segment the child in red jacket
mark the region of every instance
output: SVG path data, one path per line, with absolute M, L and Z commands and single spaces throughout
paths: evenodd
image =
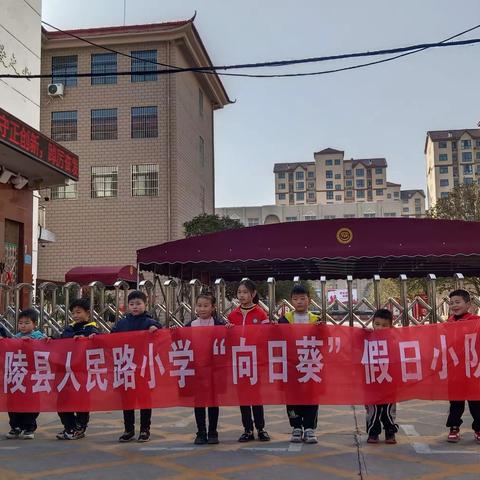
M 264 323 L 269 323 L 268 315 L 258 304 L 259 299 L 255 284 L 251 281 L 247 279 L 241 281 L 237 290 L 237 298 L 240 302 L 240 306 L 234 309 L 228 317 L 229 322 L 234 325 L 238 325 L 242 326 L 249 325 L 256 325 Z M 240 406 L 244 431 L 238 441 L 244 443 L 255 439 L 253 430 L 254 424 L 258 431 L 258 439 L 261 441 L 269 441 L 270 437 L 265 430 L 264 410 L 263 406 L 255 405 L 257 406 Z
M 479 320 L 480 317 L 469 312 L 471 305 L 471 301 L 470 294 L 464 290 L 460 289 L 451 292 L 449 296 L 450 300 L 450 309 L 451 315 L 448 319 L 449 322 L 472 320 Z M 465 400 L 458 401 L 450 401 L 450 407 L 449 414 L 446 425 L 450 430 L 447 440 L 448 442 L 457 443 L 460 439 L 460 426 L 462 423 L 462 418 L 465 408 Z M 468 400 L 469 409 L 473 419 L 472 427 L 474 431 L 474 439 L 480 444 L 480 400 Z

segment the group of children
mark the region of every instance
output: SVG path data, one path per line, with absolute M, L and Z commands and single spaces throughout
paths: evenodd
M 237 290 L 238 305 L 229 315 L 226 322 L 216 316 L 216 301 L 212 294 L 200 294 L 196 301 L 196 318 L 184 327 L 219 326 L 229 328 L 237 326 L 269 324 L 269 317 L 258 304 L 258 295 L 255 284 L 249 280 L 241 280 Z M 128 313 L 112 328 L 112 333 L 147 330 L 153 332 L 163 327 L 147 313 L 147 297 L 142 291 L 133 291 L 128 296 Z M 378 443 L 383 424 L 386 444 L 395 444 L 398 427 L 395 422 L 396 405 L 392 404 L 366 405 L 368 443 Z M 287 405 L 286 410 L 292 430 L 291 442 L 313 444 L 318 442 L 315 432 L 317 425 L 318 405 Z M 77 299 L 70 306 L 73 322 L 62 331 L 61 338 L 91 337 L 100 333 L 95 322 L 90 317 L 90 305 L 88 299 Z M 302 284 L 296 284 L 291 291 L 291 302 L 293 309 L 278 320 L 278 324 L 323 324 L 318 316 L 309 311 L 310 297 L 308 290 Z M 238 442 L 248 442 L 255 439 L 254 427 L 259 441 L 269 441 L 270 437 L 265 428 L 264 409 L 262 405 L 242 405 L 240 409 L 244 431 L 239 438 Z M 219 406 L 193 409 L 198 430 L 194 444 L 218 444 L 218 430 Z M 64 429 L 56 435 L 59 440 L 76 440 L 84 437 L 89 421 L 89 412 L 58 412 Z M 9 412 L 11 430 L 5 436 L 9 439 L 33 439 L 39 413 Z M 470 313 L 471 301 L 469 293 L 464 290 L 455 290 L 450 294 L 451 314 L 449 321 L 463 321 L 480 318 Z M 17 338 L 44 339 L 44 334 L 37 330 L 38 315 L 34 309 L 26 309 L 19 314 Z M 447 440 L 452 443 L 460 441 L 460 427 L 465 407 L 465 401 L 451 401 L 446 427 L 450 429 Z M 123 410 L 124 432 L 119 438 L 119 442 L 129 442 L 135 439 L 135 410 Z M 150 440 L 151 409 L 140 409 L 140 431 L 137 442 L 146 442 Z M 372 323 L 375 330 L 393 327 L 393 316 L 389 310 L 382 309 L 375 311 Z M 475 440 L 480 444 L 480 400 L 468 401 L 470 412 L 474 420 L 472 425 Z M 0 327 L 0 337 L 7 337 L 5 330 Z

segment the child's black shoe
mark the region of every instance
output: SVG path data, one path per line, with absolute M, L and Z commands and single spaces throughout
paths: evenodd
M 207 433 L 203 431 L 198 431 L 196 435 L 196 437 L 194 441 L 194 444 L 199 445 L 208 444 Z
M 119 437 L 118 441 L 121 443 L 124 443 L 129 442 L 133 440 L 135 436 L 135 431 L 126 431 Z

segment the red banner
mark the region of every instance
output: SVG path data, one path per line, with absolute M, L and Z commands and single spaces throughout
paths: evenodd
M 363 404 L 386 403 L 414 399 L 445 400 L 480 399 L 480 319 L 462 322 L 371 331 L 341 326 L 291 325 L 264 325 L 232 328 L 204 327 L 106 335 L 70 340 L 39 340 L 5 339 L 0 341 L 0 411 L 91 411 L 154 407 L 277 404 Z

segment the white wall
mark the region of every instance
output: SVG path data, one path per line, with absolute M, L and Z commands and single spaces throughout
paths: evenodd
M 41 0 L 0 0 L 0 74 L 20 74 L 27 69 L 29 73 L 35 74 L 40 73 L 41 35 Z M 40 80 L 8 79 L 0 79 L 0 107 L 24 121 L 36 129 L 39 129 L 40 113 Z M 32 275 L 35 283 L 37 271 L 38 243 L 38 199 L 34 194 L 33 232 L 32 252 L 27 252 L 32 254 Z

